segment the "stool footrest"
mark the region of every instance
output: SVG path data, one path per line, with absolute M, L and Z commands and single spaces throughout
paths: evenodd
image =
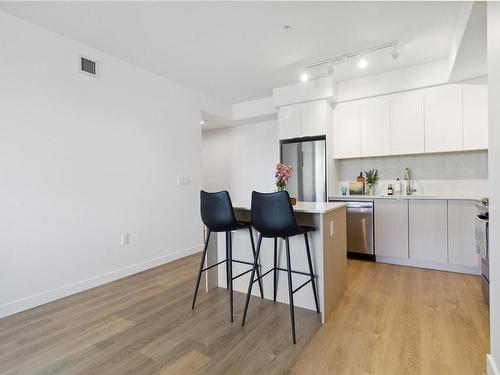
M 202 268 L 202 272 L 206 271 L 225 262 L 228 260 L 226 259 L 203 269 Z M 239 260 L 233 260 L 233 262 L 249 265 L 253 266 L 253 263 Z M 251 270 L 247 271 L 248 272 L 252 271 Z
M 281 271 L 288 272 L 288 270 L 283 268 L 277 267 L 276 268 L 272 268 L 263 274 L 252 281 L 252 283 L 253 283 L 257 281 L 276 269 L 277 270 Z M 316 278 L 316 276 L 305 272 L 297 271 L 292 270 L 291 272 L 293 273 L 302 275 L 314 278 Z M 310 278 L 306 283 L 310 282 L 311 280 Z M 302 286 L 297 289 L 297 290 L 301 288 L 303 285 Z
M 311 274 L 309 273 L 299 271 L 291 270 L 292 273 L 300 274 L 302 275 L 311 277 L 311 276 Z M 283 268 L 277 267 L 276 269 L 281 271 L 288 272 L 288 270 Z M 314 278 L 315 276 L 316 275 L 312 275 Z
M 259 277 L 258 277 L 251 282 L 254 283 L 260 279 L 261 279 L 268 274 L 274 270 L 274 268 L 273 268 L 269 270 L 263 274 Z
M 300 286 L 291 292 L 294 293 L 296 292 L 306 285 L 312 281 L 312 279 L 309 279 Z
M 227 261 L 226 260 L 222 260 L 224 261 L 221 261 L 217 263 L 203 269 L 200 271 L 202 272 L 206 271 L 223 263 Z
M 242 261 L 240 260 L 234 260 L 233 258 L 233 262 L 244 264 L 253 266 L 253 262 Z
M 252 269 L 250 269 L 232 278 L 232 280 L 234 280 L 252 271 Z

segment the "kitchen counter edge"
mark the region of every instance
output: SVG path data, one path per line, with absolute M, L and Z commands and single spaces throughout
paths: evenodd
M 295 214 L 296 213 L 326 214 L 325 213 L 331 212 L 346 206 L 346 203 L 338 202 L 297 202 L 297 204 L 293 206 Z M 232 204 L 235 210 L 251 210 L 251 206 L 250 202 L 237 202 Z
M 445 195 L 441 196 L 435 195 L 436 196 L 410 195 L 395 195 L 391 196 L 385 195 L 375 195 L 371 196 L 363 195 L 349 195 L 347 196 L 335 196 L 329 197 L 329 201 L 352 201 L 363 200 L 386 199 L 397 199 L 420 200 L 459 200 L 478 201 L 484 197 L 476 196 L 449 196 Z

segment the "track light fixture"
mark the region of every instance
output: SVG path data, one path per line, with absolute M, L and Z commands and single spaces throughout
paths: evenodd
M 394 47 L 391 52 L 391 54 L 390 52 L 392 58 L 395 60 L 399 57 L 399 53 L 397 49 Z
M 356 51 L 341 55 L 325 60 L 320 61 L 307 66 L 303 69 L 306 71 L 309 69 L 324 65 L 328 65 L 327 69 L 329 74 L 332 74 L 334 70 L 333 65 L 336 63 L 344 62 L 352 59 L 359 56 L 363 56 L 358 62 L 358 66 L 360 69 L 364 69 L 368 66 L 368 61 L 366 55 L 374 52 L 386 49 L 392 48 L 390 54 L 394 60 L 399 57 L 399 53 L 396 48 L 400 43 L 397 41 L 391 41 L 393 42 L 378 45 L 367 49 L 361 50 Z M 307 75 L 307 80 L 310 77 L 306 73 L 302 73 L 301 78 L 300 76 L 302 82 L 306 82 L 302 79 L 304 75 Z
M 328 75 L 333 75 L 335 71 L 335 68 L 333 63 L 331 61 L 327 66 L 327 71 Z
M 368 63 L 367 59 L 365 58 L 361 58 L 358 62 L 358 67 L 361 69 L 365 69 L 367 67 Z

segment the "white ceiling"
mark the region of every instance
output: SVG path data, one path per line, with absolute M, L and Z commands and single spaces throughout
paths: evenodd
M 401 43 L 400 59 L 393 60 L 387 51 L 369 56 L 369 67 L 361 72 L 354 61 L 338 65 L 335 73 L 339 80 L 386 71 L 447 58 L 461 6 L 460 2 L 404 2 L 152 2 L 0 2 L 0 9 L 176 81 L 233 103 L 272 95 L 272 88 L 296 83 L 302 67 L 316 61 L 395 40 Z M 292 26 L 288 33 L 283 30 L 284 24 Z

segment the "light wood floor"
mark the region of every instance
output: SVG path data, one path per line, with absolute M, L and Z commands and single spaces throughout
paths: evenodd
M 237 293 L 235 297 L 236 322 L 230 325 L 226 290 L 218 289 L 208 294 L 200 292 L 196 310 L 191 312 L 190 305 L 198 256 L 191 256 L 151 270 L 0 320 L 0 374 L 223 374 L 255 373 L 338 374 L 485 374 L 485 356 L 489 349 L 488 308 L 482 299 L 478 277 L 357 261 L 349 261 L 348 290 L 326 325 L 320 326 L 317 313 L 296 308 L 298 345 L 291 345 L 288 306 L 253 297 L 246 326 L 242 329 L 240 322 L 244 295 Z

